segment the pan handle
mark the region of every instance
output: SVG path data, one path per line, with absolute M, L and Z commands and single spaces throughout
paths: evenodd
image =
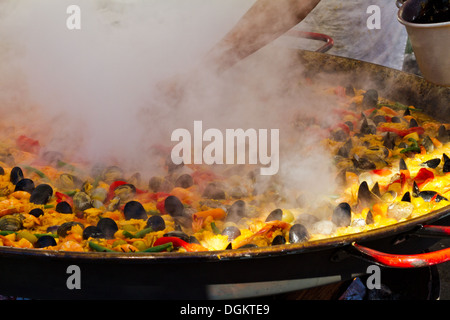
M 324 53 L 331 49 L 332 48 L 334 44 L 334 40 L 329 36 L 324 34 L 319 33 L 309 32 L 293 29 L 289 31 L 288 31 L 286 35 L 294 37 L 305 38 L 315 40 L 320 40 L 325 42 L 326 43 L 315 51 L 317 52 Z
M 370 260 L 385 267 L 400 268 L 412 268 L 425 267 L 450 261 L 450 248 L 448 248 L 436 251 L 417 254 L 405 255 L 384 253 L 376 250 L 365 247 L 356 243 L 352 243 L 352 247 L 356 249 L 357 251 Z M 425 225 L 420 230 L 420 236 L 450 236 L 450 227 L 442 226 Z

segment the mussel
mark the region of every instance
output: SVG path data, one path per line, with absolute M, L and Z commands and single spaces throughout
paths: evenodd
M 363 207 L 370 207 L 374 204 L 380 201 L 380 198 L 376 196 L 373 192 L 371 192 L 366 181 L 363 181 L 360 185 L 358 191 L 358 204 Z
M 84 240 L 86 240 L 90 238 L 105 238 L 105 237 L 101 230 L 96 226 L 87 226 L 83 231 L 83 232 L 82 236 Z
M 32 216 L 38 217 L 44 214 L 43 210 L 40 208 L 35 208 L 31 210 L 30 210 L 29 214 L 34 215 Z
M 114 234 L 118 231 L 118 227 L 116 223 L 113 219 L 109 218 L 101 218 L 97 224 L 97 229 L 98 227 L 106 239 L 112 239 L 114 238 Z
M 165 221 L 161 216 L 157 215 L 153 215 L 148 218 L 146 227 L 148 228 L 148 227 L 152 228 L 153 231 L 161 231 L 165 229 L 166 228 Z
M 17 231 L 21 229 L 22 229 L 23 223 L 22 225 L 22 220 L 18 217 L 14 215 L 6 215 L 0 218 L 0 230 L 5 231 Z
M 123 174 L 124 174 L 122 169 L 116 166 L 110 166 L 106 168 L 105 168 L 102 174 L 102 180 L 109 184 L 115 181 L 122 180 L 123 180 Z
M 436 202 L 444 201 L 443 200 L 447 201 L 449 200 L 438 193 L 438 192 L 430 190 L 426 190 L 420 191 L 420 190 L 416 182 L 414 180 L 413 185 L 413 191 L 412 195 L 415 197 L 420 197 L 427 202 L 429 202 L 433 200 Z
M 121 202 L 121 203 L 125 203 L 130 200 L 134 197 L 136 193 L 136 189 L 134 185 L 130 184 L 124 184 L 115 188 L 114 191 L 115 196 L 119 197 Z
M 73 213 L 71 205 L 66 201 L 60 201 L 56 206 L 55 211 L 59 213 L 65 214 L 69 214 Z
M 225 193 L 221 188 L 214 183 L 209 183 L 206 187 L 204 191 L 202 196 L 206 198 L 218 200 L 221 200 L 226 198 Z
M 241 233 L 238 227 L 234 226 L 227 226 L 222 230 L 221 234 L 226 236 L 228 237 L 228 241 L 231 242 L 239 236 L 241 235 Z
M 351 222 L 351 208 L 349 204 L 345 202 L 341 203 L 333 210 L 332 219 L 331 221 L 338 227 L 345 227 L 350 226 Z
M 30 200 L 29 200 L 31 203 L 44 205 L 45 204 L 49 201 L 53 194 L 53 190 L 51 186 L 47 184 L 39 184 L 31 193 Z
M 44 235 L 39 237 L 35 244 L 34 243 L 35 248 L 43 248 L 51 246 L 55 246 L 57 245 L 56 241 L 53 236 L 48 235 Z
M 76 189 L 81 187 L 83 183 L 79 178 L 71 174 L 66 173 L 62 173 L 59 177 L 57 181 L 58 187 L 62 189 L 69 190 L 71 190 Z
M 266 222 L 273 221 L 277 220 L 281 222 L 283 213 L 281 209 L 275 209 L 268 215 L 265 221 Z
M 363 95 L 362 105 L 367 109 L 372 108 L 377 106 L 379 95 L 378 96 L 378 91 L 374 89 L 368 89 Z
M 290 228 L 289 233 L 289 242 L 292 243 L 299 243 L 307 241 L 310 237 L 306 227 L 300 224 L 295 224 Z
M 176 231 L 171 231 L 164 234 L 163 237 L 175 237 L 180 239 L 186 242 L 190 242 L 190 236 L 186 234 L 187 233 L 181 231 L 175 230 Z
M 228 208 L 227 213 L 227 221 L 237 222 L 238 221 L 242 218 L 246 216 L 246 205 L 245 201 L 241 200 L 237 200 Z
M 143 206 L 140 202 L 132 200 L 132 201 L 127 202 L 123 210 L 124 214 L 126 220 L 134 219 L 138 219 L 147 220 L 147 213 Z
M 281 245 L 286 243 L 286 241 L 285 237 L 281 235 L 278 235 L 274 237 L 272 241 L 271 245 Z
M 57 235 L 61 238 L 63 238 L 67 236 L 69 231 L 74 227 L 76 226 L 80 226 L 82 230 L 83 228 L 84 230 L 84 226 L 82 223 L 74 221 L 68 221 L 70 222 L 66 222 L 60 225 L 57 230 Z
M 25 177 L 24 176 L 22 169 L 19 167 L 13 167 L 10 173 L 10 182 L 15 185 L 21 180 Z
M 165 199 L 164 207 L 167 213 L 174 217 L 177 216 L 182 216 L 184 212 L 184 207 L 183 203 L 175 196 L 171 195 Z
M 175 184 L 176 187 L 187 188 L 191 187 L 194 183 L 192 176 L 189 174 L 182 174 L 176 179 Z
M 92 201 L 90 196 L 84 192 L 82 191 L 78 191 L 73 197 L 73 203 L 76 210 L 83 211 L 92 207 Z
M 445 154 L 443 154 L 443 159 L 444 163 L 443 168 L 443 172 L 446 173 L 450 172 L 450 157 L 449 157 Z
M 24 178 L 22 179 L 16 183 L 14 191 L 25 191 L 30 193 L 34 190 L 35 186 L 35 185 L 32 179 Z
M 426 161 L 421 164 L 422 166 L 426 166 L 430 168 L 434 168 L 433 169 L 438 167 L 441 161 L 442 160 L 438 158 L 434 158 L 436 159 L 433 159 Z

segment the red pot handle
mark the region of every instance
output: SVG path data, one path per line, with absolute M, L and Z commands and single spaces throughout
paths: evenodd
M 311 32 L 304 31 L 293 29 L 292 29 L 287 32 L 288 36 L 304 38 L 323 41 L 326 43 L 315 51 L 317 52 L 324 53 L 331 49 L 332 48 L 334 44 L 334 40 L 329 36 L 324 34 Z
M 448 248 L 432 252 L 417 254 L 405 255 L 384 253 L 379 251 L 362 246 L 356 243 L 351 244 L 356 250 L 370 258 L 370 260 L 387 267 L 400 268 L 412 268 L 425 267 L 450 261 L 450 248 Z M 427 225 L 422 227 L 430 235 L 436 232 L 443 235 L 450 235 L 450 227 L 440 226 L 431 226 Z

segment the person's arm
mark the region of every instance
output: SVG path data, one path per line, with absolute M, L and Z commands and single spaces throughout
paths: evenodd
M 207 55 L 206 60 L 211 66 L 219 71 L 226 69 L 232 66 L 240 60 L 255 52 L 286 32 L 303 20 L 309 13 L 321 0 L 257 0 L 255 4 L 251 7 L 236 25 Z

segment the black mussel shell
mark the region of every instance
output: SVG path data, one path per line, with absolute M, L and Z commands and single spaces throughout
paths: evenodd
M 57 204 L 55 209 L 56 211 L 57 212 L 65 214 L 69 214 L 73 213 L 72 208 L 69 203 L 65 201 L 62 201 Z
M 388 132 L 385 136 L 383 142 L 383 146 L 387 148 L 393 150 L 395 146 L 396 134 L 394 133 Z
M 432 159 L 424 162 L 421 164 L 430 168 L 434 168 L 438 167 L 441 161 L 442 160 L 438 158 L 434 158 L 436 159 Z
M 147 213 L 141 203 L 133 200 L 134 201 L 129 201 L 125 206 L 123 211 L 125 216 L 126 221 L 127 220 L 134 219 L 139 219 L 146 220 L 147 218 Z
M 378 124 L 386 122 L 386 117 L 382 115 L 377 115 L 372 118 L 372 119 L 376 126 L 377 125 L 378 127 Z
M 363 98 L 362 105 L 367 108 L 372 108 L 377 106 L 379 96 L 377 90 L 373 89 L 369 89 L 364 93 Z
M 190 236 L 185 233 L 181 231 L 171 231 L 166 233 L 162 236 L 167 237 L 176 237 L 186 242 L 189 242 L 190 240 Z
M 149 217 L 147 221 L 147 225 L 145 226 L 152 228 L 153 231 L 161 231 L 165 229 L 166 228 L 165 221 L 161 216 L 155 215 L 153 215 Z
M 227 213 L 227 221 L 231 221 L 236 222 L 240 220 L 241 218 L 245 217 L 246 211 L 246 205 L 245 201 L 241 200 L 237 200 L 228 208 Z
M 189 241 L 187 242 L 191 243 L 200 244 L 200 242 L 196 237 L 191 235 L 189 238 Z
M 187 188 L 191 187 L 194 183 L 192 176 L 188 174 L 183 174 L 179 176 L 175 182 L 175 185 L 176 187 Z
M 403 196 L 401 200 L 401 201 L 410 202 L 411 202 L 411 195 L 409 191 L 407 191 Z
M 86 240 L 90 238 L 105 238 L 104 234 L 102 232 L 99 227 L 93 226 L 87 226 L 83 231 L 83 232 L 82 236 L 84 240 Z
M 34 190 L 35 186 L 34 182 L 30 179 L 24 178 L 17 182 L 16 186 L 15 184 L 15 190 L 13 191 L 25 191 L 30 193 Z
M 438 134 L 437 138 L 440 142 L 445 143 L 449 142 L 450 138 L 449 134 L 444 125 L 441 125 L 439 129 L 438 130 Z
M 403 114 L 403 116 L 410 116 L 411 114 L 410 108 L 406 108 Z
M 404 159 L 402 158 L 400 158 L 399 165 L 399 169 L 400 171 L 404 170 L 408 170 L 408 168 Z
M 286 243 L 286 241 L 285 237 L 281 235 L 278 235 L 274 237 L 272 241 L 271 245 L 281 245 Z
M 224 228 L 221 234 L 224 235 L 226 235 L 228 237 L 228 241 L 230 242 L 237 238 L 237 237 L 241 235 L 240 229 L 235 226 L 229 226 L 225 228 Z
M 202 196 L 206 198 L 217 200 L 221 200 L 226 198 L 225 193 L 224 191 L 215 184 L 213 183 L 209 183 L 205 189 Z
M 28 213 L 36 217 L 38 217 L 44 214 L 43 210 L 40 208 L 35 208 L 33 209 Z
M 21 180 L 25 177 L 24 176 L 22 169 L 19 167 L 13 167 L 10 174 L 10 182 L 15 185 Z
M 0 166 L 0 175 L 4 175 L 5 173 L 4 168 Z
M 122 169 L 116 166 L 110 166 L 106 168 L 105 168 L 102 174 L 102 178 L 105 182 L 110 183 L 115 182 L 113 181 L 123 180 L 123 176 L 124 174 Z
M 289 233 L 289 242 L 292 243 L 298 243 L 306 241 L 309 239 L 309 234 L 305 226 L 304 226 L 300 224 L 295 224 L 290 228 Z
M 345 227 L 350 226 L 351 222 L 351 208 L 349 204 L 345 202 L 343 202 L 338 205 L 334 210 L 332 216 L 332 222 L 338 227 Z
M 55 246 L 57 244 L 55 238 L 49 235 L 45 235 L 40 237 L 39 237 L 34 246 L 36 247 L 34 248 L 43 248 L 51 246 Z
M 277 221 L 275 220 L 281 221 L 282 219 L 282 215 L 283 213 L 281 209 L 275 209 L 268 215 L 265 221 L 266 222 L 273 221 Z
M 30 200 L 28 200 L 32 203 L 37 204 L 45 204 L 49 201 L 53 194 L 53 190 L 51 186 L 47 184 L 39 184 L 31 193 Z
M 419 125 L 418 123 L 413 117 L 410 121 L 409 126 L 411 128 L 420 126 Z
M 450 158 L 445 154 L 443 154 L 444 165 L 443 166 L 443 172 L 447 173 L 450 172 Z
M 175 196 L 170 195 L 172 196 L 168 196 L 165 200 L 165 209 L 167 213 L 174 217 L 177 216 L 182 216 L 184 212 L 184 206 L 182 202 Z
M 182 162 L 179 164 L 175 164 L 173 161 L 171 156 L 168 156 L 166 159 L 165 163 L 167 167 L 168 173 L 170 174 L 177 170 L 177 169 L 181 169 L 184 165 L 184 163 Z
M 163 178 L 158 176 L 154 176 L 150 178 L 149 183 L 149 189 L 154 192 L 158 192 L 160 191 L 160 187 L 163 181 Z
M 381 197 L 381 193 L 380 191 L 379 184 L 377 181 L 372 188 L 371 191 L 372 193 L 379 197 Z
M 97 224 L 97 226 L 104 235 L 106 239 L 112 239 L 114 238 L 114 234 L 118 231 L 118 227 L 116 223 L 113 219 L 109 218 L 101 218 Z
M 62 238 L 66 237 L 68 234 L 68 233 L 72 228 L 73 227 L 77 225 L 84 229 L 84 225 L 82 223 L 73 221 L 69 221 L 71 222 L 66 222 L 59 226 L 57 230 L 57 235 Z
M 337 153 L 337 155 L 341 156 L 344 158 L 348 158 L 350 154 L 351 150 L 353 147 L 353 143 L 351 139 L 348 139 L 339 149 Z
M 391 122 L 394 123 L 401 123 L 402 121 L 400 117 L 396 116 L 395 116 L 391 118 Z
M 371 213 L 370 209 L 366 216 L 365 223 L 368 225 L 373 224 L 375 222 L 373 216 L 372 211 Z
M 364 170 L 372 170 L 376 169 L 376 165 L 370 160 L 364 157 L 359 157 L 355 154 L 352 160 L 353 163 L 355 167 L 356 168 Z

